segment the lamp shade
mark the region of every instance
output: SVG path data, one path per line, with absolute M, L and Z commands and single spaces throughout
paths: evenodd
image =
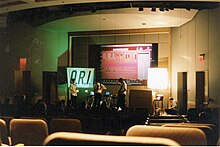
M 168 75 L 167 68 L 148 68 L 148 88 L 155 89 L 167 89 L 168 83 Z

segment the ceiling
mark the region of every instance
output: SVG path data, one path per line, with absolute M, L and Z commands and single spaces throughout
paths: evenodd
M 88 31 L 109 30 L 134 29 L 145 28 L 149 28 L 172 27 L 176 27 L 181 25 L 187 22 L 192 19 L 197 12 L 197 10 L 188 11 L 186 10 L 176 9 L 172 11 L 166 12 L 161 12 L 159 11 L 155 12 L 151 12 L 151 8 L 144 9 L 144 11 L 139 11 L 135 8 L 123 8 L 125 9 L 109 10 L 97 11 L 97 13 L 84 15 L 80 16 L 71 17 L 59 20 L 54 21 L 43 25 L 41 26 L 42 28 L 51 30 L 56 31 L 56 30 L 61 31 L 65 31 L 69 32 L 70 30 L 74 32 L 75 31 Z
M 106 30 L 129 29 L 147 28 L 176 27 L 180 26 L 185 23 L 191 20 L 199 10 L 206 9 L 210 9 L 214 8 L 219 7 L 220 0 L 186 1 L 160 1 L 156 0 L 152 1 L 127 1 L 121 0 L 119 1 L 113 0 L 47 0 L 0 0 L 0 12 L 1 16 L 7 18 L 7 25 L 16 21 L 25 21 L 31 25 L 35 27 L 40 27 L 49 31 L 60 32 L 74 32 L 83 31 Z M 152 8 L 157 9 L 153 13 Z

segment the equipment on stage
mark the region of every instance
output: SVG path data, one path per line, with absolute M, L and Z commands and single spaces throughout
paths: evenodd
M 113 107 L 117 105 L 117 96 L 118 98 L 117 94 L 110 95 L 112 94 L 108 91 L 106 91 L 104 95 L 102 97 L 101 102 L 104 101 L 106 102 L 107 106 L 108 107 L 112 107 L 113 105 Z M 89 95 L 87 99 L 87 104 L 91 107 L 93 107 L 94 99 L 95 96 L 94 91 L 90 91 Z

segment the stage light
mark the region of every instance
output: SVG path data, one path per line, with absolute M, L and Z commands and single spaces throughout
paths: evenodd
M 169 8 L 165 8 L 166 11 L 169 11 Z
M 159 8 L 160 11 L 164 11 L 164 8 L 160 7 L 162 8 Z
M 156 12 L 156 8 L 154 6 L 151 10 L 152 12 Z
M 143 11 L 145 9 L 143 7 L 139 7 L 139 11 Z

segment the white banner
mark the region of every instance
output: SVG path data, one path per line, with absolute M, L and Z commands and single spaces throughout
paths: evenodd
M 70 81 L 71 79 L 75 79 L 75 82 L 78 88 L 93 88 L 94 80 L 94 68 L 79 68 L 69 67 L 67 68 L 67 72 L 68 88 L 70 85 Z

